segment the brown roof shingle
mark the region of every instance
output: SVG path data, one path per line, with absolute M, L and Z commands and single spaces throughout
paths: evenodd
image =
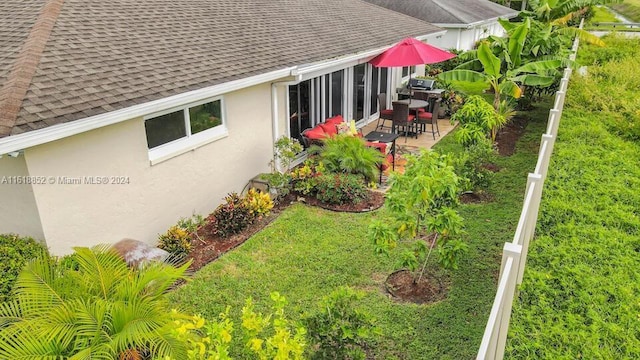
M 15 134 L 123 108 L 192 90 L 291 66 L 323 60 L 393 44 L 403 37 L 429 34 L 441 29 L 416 19 L 356 0 L 84 0 L 64 0 L 64 4 L 52 30 L 25 95 L 11 134 Z M 3 0 L 0 10 L 0 35 L 10 34 L 9 38 L 0 36 L 0 53 L 13 53 L 31 28 L 45 0 Z M 0 88 L 7 78 L 2 76 L 16 62 L 11 56 L 0 59 Z M 20 16 L 22 20 L 16 28 L 3 21 Z

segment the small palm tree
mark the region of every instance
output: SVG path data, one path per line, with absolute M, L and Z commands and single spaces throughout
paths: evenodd
M 326 169 L 330 172 L 339 173 L 348 173 L 361 175 L 369 181 L 375 181 L 376 176 L 379 164 L 383 161 L 383 156 L 381 152 L 371 147 L 367 147 L 363 139 L 351 135 L 339 134 L 341 135 L 326 139 L 322 148 L 316 147 L 310 151 L 319 153 L 321 161 Z
M 28 264 L 20 274 L 16 282 L 12 301 L 0 304 L 0 359 L 63 359 L 136 359 L 172 357 L 177 359 L 186 357 L 185 346 L 170 333 L 174 319 L 164 295 L 177 280 L 183 279 L 188 263 L 178 267 L 161 263 L 149 264 L 140 269 L 130 269 L 118 255 L 105 246 L 92 249 L 75 247 L 78 269 L 70 269 L 46 254 Z

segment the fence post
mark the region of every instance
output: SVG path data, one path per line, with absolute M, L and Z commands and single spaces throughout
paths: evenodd
M 510 273 L 505 274 L 502 268 L 501 270 L 501 276 L 508 276 L 507 287 L 504 296 L 503 305 L 499 321 L 500 323 L 497 336 L 496 349 L 494 359 L 501 360 L 504 356 L 505 348 L 513 302 L 515 296 L 517 275 L 518 274 L 513 272 L 519 268 L 522 255 L 522 247 L 523 246 L 511 243 L 505 243 L 503 250 L 503 260 L 502 262 L 504 265 L 509 257 L 513 259 L 513 262 Z
M 550 110 L 549 115 L 548 124 L 546 133 L 555 136 L 557 135 L 559 120 L 560 122 L 560 113 L 557 109 L 554 109 Z
M 539 154 L 539 160 L 540 166 L 536 166 L 535 174 L 541 174 L 543 183 L 546 178 L 548 169 L 550 162 L 550 160 L 554 146 L 555 142 L 555 136 L 547 134 L 542 135 L 541 143 L 546 143 L 545 153 Z M 542 156 L 542 161 L 540 161 L 540 156 Z
M 562 112 L 564 104 L 566 92 L 564 91 L 557 91 L 556 94 L 554 104 L 554 108 Z
M 565 69 L 563 74 L 563 78 L 566 78 L 568 81 L 572 73 L 572 68 L 568 67 L 566 68 Z
M 528 207 L 527 216 L 525 219 L 525 224 L 523 232 L 521 247 L 522 255 L 518 265 L 517 278 L 517 284 L 521 284 L 522 282 L 530 241 L 533 237 L 537 220 L 538 211 L 541 200 L 541 190 L 543 183 L 542 176 L 538 174 L 529 173 L 527 182 L 533 189 L 533 195 L 531 198 L 531 202 Z

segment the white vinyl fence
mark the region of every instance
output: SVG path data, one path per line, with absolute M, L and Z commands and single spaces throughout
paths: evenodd
M 499 281 L 497 291 L 477 356 L 477 360 L 486 360 L 503 359 L 512 307 L 517 288 L 522 282 L 529 244 L 534 235 L 541 199 L 542 192 L 561 117 L 568 84 L 572 69 L 568 67 L 564 71 L 559 90 L 556 92 L 554 107 L 550 110 L 546 133 L 542 135 L 538 158 L 534 173 L 529 173 L 526 188 L 523 207 L 513 240 L 504 244 Z M 570 60 L 575 60 L 579 42 L 576 37 L 573 44 Z

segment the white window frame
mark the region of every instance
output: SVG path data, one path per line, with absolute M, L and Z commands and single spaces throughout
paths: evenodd
M 183 111 L 183 115 L 185 123 L 186 136 L 158 146 L 148 150 L 149 158 L 151 166 L 190 151 L 210 143 L 228 136 L 226 109 L 224 99 L 221 95 L 216 97 L 210 98 L 165 110 L 161 112 L 154 113 L 143 117 L 143 122 L 160 116 L 179 111 Z M 195 134 L 191 134 L 190 117 L 189 112 L 189 108 L 220 100 L 221 118 L 221 124 L 212 128 L 204 130 Z M 145 130 L 145 141 L 146 139 L 146 128 Z

